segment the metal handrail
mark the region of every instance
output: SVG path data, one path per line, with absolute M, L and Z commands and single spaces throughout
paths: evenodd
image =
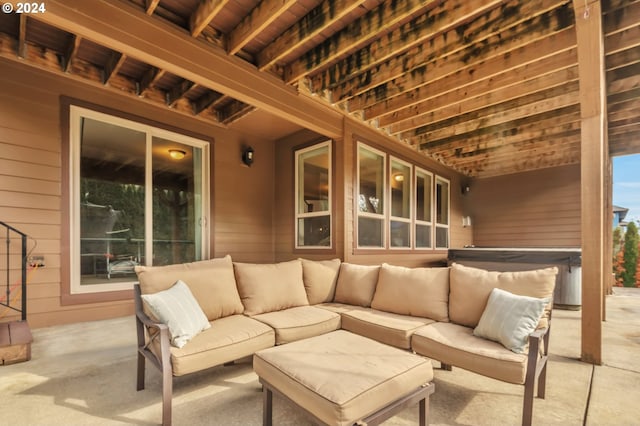
M 3 226 L 6 230 L 6 303 L 0 302 L 1 305 L 21 313 L 21 319 L 26 322 L 27 310 L 27 297 L 26 293 L 27 275 L 27 234 L 26 234 L 11 226 L 1 221 L 0 222 L 0 226 Z M 11 256 L 11 238 L 12 232 L 19 235 L 21 239 L 21 304 L 20 308 L 11 305 L 11 281 L 10 276 Z

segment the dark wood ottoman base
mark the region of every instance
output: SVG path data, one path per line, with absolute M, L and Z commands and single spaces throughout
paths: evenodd
M 419 407 L 419 426 L 425 426 L 428 424 L 429 412 L 429 397 L 435 390 L 435 384 L 431 382 L 417 389 L 413 392 L 405 396 L 382 408 L 378 411 L 363 419 L 353 425 L 360 425 L 373 426 L 378 425 L 402 411 L 406 408 L 418 403 Z M 263 407 L 263 426 L 272 426 L 272 415 L 273 411 L 272 406 L 273 394 L 276 394 L 296 405 L 298 405 L 285 395 L 277 390 L 264 380 L 260 378 L 260 383 L 264 386 Z M 314 415 L 302 407 L 297 407 L 303 411 L 316 423 L 322 424 L 323 422 Z

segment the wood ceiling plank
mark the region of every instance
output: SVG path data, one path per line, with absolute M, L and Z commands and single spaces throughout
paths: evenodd
M 640 22 L 640 2 L 634 2 L 636 3 L 631 3 L 619 9 L 612 13 L 605 14 L 603 17 L 603 31 L 606 36 L 618 32 L 623 31 L 629 28 L 638 26 Z
M 209 24 L 229 2 L 229 0 L 201 0 L 197 8 L 190 17 L 189 22 L 189 26 L 192 37 L 198 37 Z
M 627 136 L 640 131 L 640 122 L 636 122 L 634 126 L 628 126 L 617 128 L 619 127 L 609 127 L 608 132 L 610 139 L 611 137 L 622 138 L 626 138 Z
M 446 36 L 436 40 L 449 37 L 460 39 L 466 34 L 474 32 L 476 27 L 485 28 L 495 24 L 498 19 L 513 19 L 517 14 L 509 12 L 520 6 L 520 1 L 512 0 L 496 9 L 504 0 L 487 1 L 483 0 L 458 0 L 453 2 L 443 2 L 409 22 L 402 25 L 383 37 L 377 39 L 365 47 L 332 65 L 321 73 L 311 78 L 312 91 L 318 93 L 336 86 L 362 73 L 376 65 L 399 55 L 413 47 L 424 44 L 442 32 L 446 32 Z M 450 30 L 460 24 L 464 24 L 465 32 Z M 428 49 L 433 50 L 439 49 L 431 40 Z M 488 12 L 492 11 L 481 19 L 473 19 Z M 527 7 L 532 3 L 527 3 L 522 7 Z M 559 0 L 545 0 L 557 2 Z
M 610 35 L 605 38 L 605 51 L 608 56 L 619 51 L 636 47 L 640 45 L 640 24 L 639 26 L 633 27 L 621 32 Z
M 486 91 L 490 91 L 509 86 L 533 79 L 541 75 L 572 67 L 576 62 L 576 52 L 574 48 L 530 63 L 525 63 L 512 69 L 504 70 L 497 70 L 487 78 L 482 79 L 476 78 L 475 72 L 471 73 L 462 70 L 443 79 L 423 85 L 409 91 L 387 96 L 380 95 L 382 102 L 375 101 L 376 94 L 364 94 L 347 102 L 351 111 L 364 110 L 365 119 L 370 119 L 385 114 L 392 113 L 416 105 L 420 114 L 430 109 L 429 103 L 437 97 L 450 92 L 457 91 L 464 97 L 480 96 Z M 483 68 L 479 64 L 476 68 Z
M 640 106 L 637 102 L 633 105 L 629 105 L 627 108 L 620 110 L 613 111 L 609 110 L 607 115 L 608 123 L 608 129 L 617 128 L 619 129 L 624 127 L 625 128 L 629 126 L 635 126 L 638 122 L 638 117 L 640 117 Z
M 331 89 L 332 102 L 342 102 L 387 83 L 397 87 L 409 86 L 412 80 L 419 79 L 424 76 L 422 84 L 426 84 L 430 80 L 424 80 L 429 77 L 432 81 L 447 75 L 502 55 L 506 55 L 533 42 L 570 29 L 573 22 L 572 9 L 567 5 L 508 27 L 499 27 L 499 21 L 486 27 L 484 33 L 480 31 L 473 35 L 462 33 L 459 28 L 440 35 L 427 44 L 415 47 L 404 53 L 395 57 Z M 478 20 L 477 25 L 482 23 Z
M 607 92 L 610 96 L 629 91 L 634 89 L 640 86 L 640 75 L 635 74 L 631 73 L 627 77 L 621 78 L 613 78 L 608 82 L 607 87 Z M 620 77 L 620 74 L 617 75 Z
M 611 156 L 615 156 L 636 154 L 640 153 L 640 131 L 636 131 L 627 133 L 623 136 L 613 136 L 609 138 L 609 152 Z
M 70 4 L 61 0 L 50 0 L 47 4 L 47 13 L 38 15 L 39 20 L 67 31 L 71 30 L 100 44 L 208 88 L 225 94 L 328 137 L 340 137 L 342 134 L 344 115 L 315 100 L 297 93 L 295 88 L 268 74 L 257 71 L 254 66 L 220 49 L 215 49 L 188 35 L 174 26 L 159 19 L 151 19 L 139 9 L 127 3 L 114 3 L 104 0 Z M 163 42 L 157 43 L 159 36 Z
M 108 84 L 111 79 L 114 75 L 117 75 L 120 69 L 126 60 L 126 56 L 118 52 L 112 51 L 108 59 L 103 68 L 103 84 Z
M 484 127 L 497 125 L 542 112 L 549 111 L 578 103 L 578 84 L 576 80 L 563 86 L 558 86 L 505 102 L 440 121 L 436 122 L 430 122 L 414 129 L 401 133 L 400 137 L 404 139 L 427 134 L 429 139 L 436 139 L 462 133 L 466 133 L 480 129 Z
M 640 46 L 638 47 L 625 50 L 606 56 L 605 60 L 606 66 L 607 71 L 636 63 L 636 64 L 640 62 Z
M 530 79 L 521 79 L 522 83 L 516 84 L 503 84 L 499 77 L 489 80 L 485 80 L 469 87 L 452 91 L 424 101 L 411 107 L 378 118 L 378 125 L 385 128 L 390 134 L 395 134 L 422 126 L 426 123 L 434 123 L 463 115 L 475 111 L 492 107 L 506 107 L 510 101 L 536 94 L 552 88 L 565 85 L 578 79 L 577 67 L 571 67 Z
M 234 100 L 226 105 L 218 111 L 219 118 L 222 123 L 228 125 L 239 119 L 243 117 L 254 110 L 255 110 L 255 107 L 245 104 L 236 100 Z
M 289 83 L 293 82 L 322 68 L 351 50 L 364 46 L 388 31 L 415 13 L 433 6 L 438 0 L 396 0 L 392 2 L 384 2 L 364 15 L 329 37 L 320 44 L 307 51 L 296 60 L 285 67 L 284 80 Z
M 324 29 L 332 25 L 346 16 L 361 5 L 364 0 L 325 0 L 268 45 L 257 55 L 257 65 L 258 69 L 263 70 L 273 65 L 282 58 L 288 55 L 296 49 L 316 36 Z
M 152 15 L 156 9 L 159 4 L 160 0 L 145 0 L 145 11 L 147 15 Z
M 580 161 L 580 154 L 571 152 L 564 157 L 556 160 L 550 160 L 545 158 L 531 159 L 524 158 L 524 159 L 515 160 L 511 165 L 507 166 L 501 163 L 489 162 L 476 170 L 472 173 L 469 173 L 470 176 L 478 178 L 486 178 L 511 174 L 520 173 L 548 168 L 578 164 Z
M 293 5 L 296 3 L 296 0 L 263 0 L 229 33 L 227 50 L 229 54 L 234 54 L 241 50 L 244 46 L 278 18 Z
M 25 58 L 26 52 L 26 43 L 27 21 L 27 14 L 20 14 L 19 21 L 19 31 L 18 42 L 17 55 L 21 58 Z
M 138 88 L 137 90 L 138 96 L 144 96 L 147 91 L 165 74 L 165 70 L 162 70 L 155 67 L 151 66 L 143 75 L 141 79 L 138 83 Z

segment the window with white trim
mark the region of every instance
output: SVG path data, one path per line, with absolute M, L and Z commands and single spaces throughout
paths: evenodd
M 136 280 L 135 265 L 162 265 L 200 260 L 208 257 L 209 242 L 207 229 L 209 209 L 209 144 L 204 141 L 145 124 L 71 105 L 70 110 L 70 134 L 69 167 L 70 197 L 70 258 L 71 294 L 78 294 L 130 289 Z
M 390 201 L 389 244 L 391 248 L 411 248 L 412 244 L 412 190 L 412 165 L 391 156 L 390 162 L 389 197 Z
M 332 248 L 332 236 L 331 227 L 332 217 L 331 213 L 332 209 L 331 203 L 332 173 L 331 165 L 332 161 L 331 142 L 328 141 L 295 151 L 295 168 L 296 172 L 295 191 L 296 218 L 295 222 L 296 248 Z
M 435 194 L 436 200 L 436 226 L 435 245 L 436 249 L 443 248 L 448 248 L 449 246 L 450 200 L 450 182 L 446 179 L 436 175 L 436 190 Z
M 358 166 L 357 181 L 357 246 L 361 248 L 385 248 L 385 212 L 386 174 L 386 154 L 358 142 L 357 162 Z
M 432 199 L 433 189 L 433 174 L 420 168 L 416 168 L 415 187 L 415 199 L 416 212 L 415 221 L 415 248 L 429 248 L 433 247 L 432 240 L 432 207 L 433 203 Z

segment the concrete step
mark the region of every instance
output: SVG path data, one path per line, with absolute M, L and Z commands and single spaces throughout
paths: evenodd
M 29 325 L 26 321 L 10 321 L 12 322 L 0 323 L 0 365 L 7 365 L 27 361 L 31 359 L 31 344 L 33 340 Z

